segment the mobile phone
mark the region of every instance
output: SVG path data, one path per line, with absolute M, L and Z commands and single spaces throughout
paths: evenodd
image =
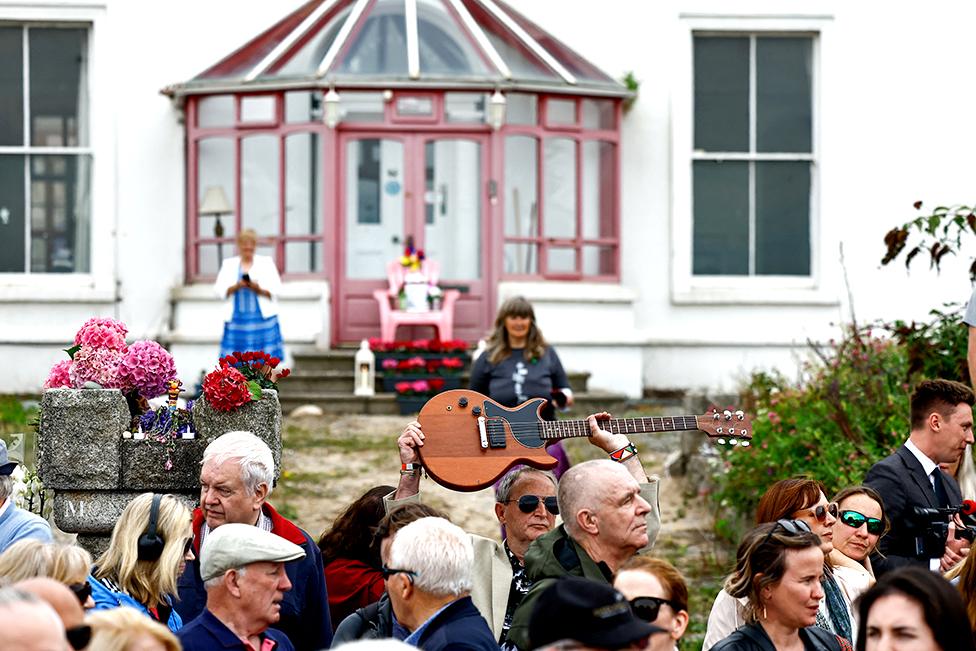
M 241 279 L 245 282 L 251 282 L 251 277 L 250 279 L 249 273 L 243 273 Z

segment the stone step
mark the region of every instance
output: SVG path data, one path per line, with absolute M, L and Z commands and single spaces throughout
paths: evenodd
M 289 392 L 308 393 L 323 392 L 327 393 L 352 392 L 354 387 L 354 372 L 351 367 L 345 370 L 329 370 L 307 371 L 303 369 L 297 370 L 288 377 L 282 384 Z M 589 373 L 583 372 L 568 372 L 570 386 L 576 395 L 586 392 Z M 377 393 L 384 392 L 383 373 L 379 372 L 376 374 L 375 389 Z M 463 372 L 460 376 L 461 385 L 465 387 L 469 384 L 470 375 Z

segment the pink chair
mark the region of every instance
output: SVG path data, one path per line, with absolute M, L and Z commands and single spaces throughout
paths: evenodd
M 437 328 L 439 338 L 443 341 L 453 339 L 454 306 L 460 295 L 459 291 L 455 289 L 444 290 L 441 303 L 441 309 L 424 312 L 407 312 L 398 308 L 399 289 L 404 283 L 405 269 L 398 260 L 392 260 L 387 265 L 388 288 L 374 290 L 373 295 L 379 305 L 381 332 L 381 341 L 386 342 L 394 341 L 397 327 L 402 325 L 407 326 L 430 325 Z M 420 271 L 427 277 L 429 283 L 436 285 L 439 279 L 439 263 L 431 260 L 423 260 Z

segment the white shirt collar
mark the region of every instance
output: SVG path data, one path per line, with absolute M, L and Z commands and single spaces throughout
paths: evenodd
M 928 457 L 909 439 L 905 444 L 905 447 L 917 458 L 921 465 L 925 474 L 929 477 L 931 483 L 931 474 L 934 469 L 938 467 L 937 463 L 933 461 Z

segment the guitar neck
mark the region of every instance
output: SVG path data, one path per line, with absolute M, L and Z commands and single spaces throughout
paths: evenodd
M 613 434 L 648 433 L 674 431 L 695 430 L 699 429 L 697 417 L 693 415 L 676 416 L 629 418 L 618 418 L 606 420 L 599 422 L 601 428 Z M 564 420 L 560 421 L 541 421 L 541 436 L 545 439 L 558 439 L 590 436 L 590 429 L 587 420 Z

